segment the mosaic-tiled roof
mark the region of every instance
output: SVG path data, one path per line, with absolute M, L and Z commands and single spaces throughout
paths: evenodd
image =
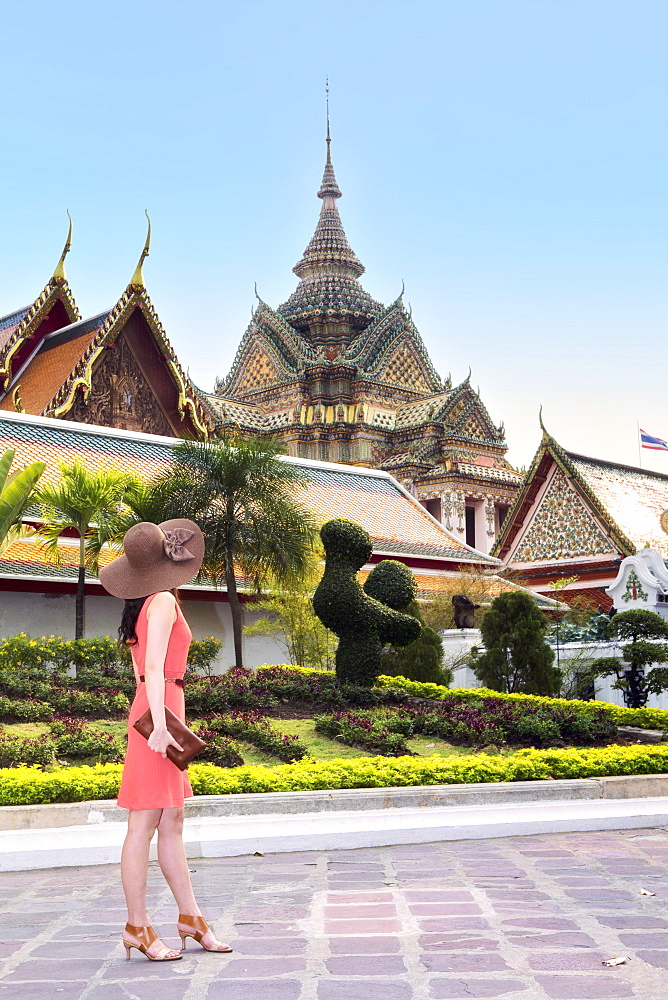
M 452 563 L 471 562 L 482 564 L 495 563 L 489 557 L 467 548 L 440 525 L 389 475 L 385 473 L 305 460 L 285 458 L 284 460 L 302 467 L 306 477 L 302 496 L 305 503 L 318 520 L 325 521 L 335 517 L 346 517 L 363 525 L 371 534 L 376 551 L 417 558 L 426 557 Z M 114 468 L 138 474 L 147 480 L 162 472 L 169 464 L 177 440 L 53 419 L 0 412 L 0 449 L 13 448 L 16 452 L 16 464 L 21 466 L 38 459 L 46 462 L 45 480 L 53 482 L 58 480 L 58 461 L 71 463 L 75 457 L 92 469 Z M 0 561 L 0 572 L 13 572 Z
M 199 396 L 211 410 L 216 421 L 223 426 L 235 425 L 246 430 L 269 431 L 268 415 L 254 404 L 246 404 L 223 398 L 216 395 L 199 391 Z
M 521 562 L 575 561 L 579 558 L 605 558 L 615 551 L 623 557 L 648 544 L 668 556 L 668 536 L 661 529 L 660 516 L 668 507 L 668 475 L 597 459 L 566 451 L 544 430 L 541 443 L 514 503 L 505 519 L 493 551 L 505 558 Z M 545 514 L 540 510 L 534 515 L 536 502 L 545 505 Z M 542 486 L 549 479 L 547 491 Z
M 65 276 L 63 261 L 69 247 L 69 238 L 54 274 L 32 304 L 0 318 L 0 389 L 7 393 L 17 372 L 22 370 L 30 356 L 39 346 L 41 340 L 51 332 L 78 320 L 80 315 Z M 13 399 L 9 405 L 13 409 Z
M 30 305 L 0 318 L 0 348 L 4 347 L 7 342 L 18 326 L 27 314 L 30 308 Z
M 451 395 L 451 391 L 437 393 L 422 397 L 418 399 L 401 404 L 397 409 L 395 427 L 400 429 L 420 426 L 429 420 L 438 420 L 441 411 Z
M 639 548 L 648 544 L 668 555 L 668 536 L 660 528 L 660 517 L 668 507 L 668 475 L 590 458 L 571 452 L 566 452 L 582 480 L 597 497 L 601 505 L 624 534 Z

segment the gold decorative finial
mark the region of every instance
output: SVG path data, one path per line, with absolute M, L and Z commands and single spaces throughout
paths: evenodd
M 326 79 L 326 108 L 327 130 L 326 140 L 327 146 L 327 162 L 331 164 L 330 146 L 331 142 L 330 131 L 329 100 L 329 89 L 328 76 Z
M 545 426 L 543 421 L 542 408 L 542 403 L 539 407 L 539 422 L 542 432 L 543 430 L 543 435 L 544 439 L 551 437 Z
M 60 258 L 53 273 L 52 279 L 60 283 L 67 281 L 64 263 L 65 259 L 71 248 L 72 234 L 72 220 L 68 209 L 67 211 L 69 226 L 68 235 Z
M 130 283 L 132 286 L 141 287 L 145 287 L 143 275 L 143 263 L 150 251 L 151 231 L 151 225 L 150 218 L 147 211 L 145 210 L 148 226 L 146 241 Z

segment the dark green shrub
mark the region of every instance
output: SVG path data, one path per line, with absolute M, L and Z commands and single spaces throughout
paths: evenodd
M 414 601 L 417 595 L 417 585 L 414 575 L 406 565 L 395 560 L 387 559 L 378 563 L 369 574 L 364 584 L 363 589 L 369 596 L 390 608 L 397 611 L 401 611 Z
M 529 595 L 520 591 L 502 593 L 496 597 L 482 620 L 481 629 L 485 652 L 472 657 L 471 665 L 478 678 L 489 688 L 508 693 L 518 692 L 541 695 L 555 695 L 559 693 L 561 678 L 559 670 L 553 666 L 554 654 L 545 640 L 548 622 Z
M 205 741 L 206 747 L 196 757 L 197 762 L 209 762 L 221 767 L 234 767 L 243 765 L 244 761 L 238 744 L 233 740 L 208 727 L 205 722 L 196 727 L 196 731 L 200 738 Z
M 93 758 L 100 763 L 121 762 L 124 758 L 126 745 L 111 734 L 97 730 L 87 724 L 82 720 L 69 717 L 62 717 L 53 721 L 49 726 L 55 745 L 56 752 L 59 757 L 78 759 Z
M 286 762 L 301 759 L 308 753 L 306 747 L 299 743 L 298 737 L 278 732 L 259 711 L 243 712 L 233 712 L 228 714 L 209 716 L 201 724 L 207 729 L 224 735 L 241 739 Z
M 621 639 L 631 641 L 622 649 L 622 660 L 612 657 L 605 657 L 594 660 L 590 667 L 597 676 L 615 675 L 617 679 L 611 687 L 621 690 L 626 705 L 630 708 L 643 708 L 650 694 L 659 693 L 668 687 L 668 667 L 651 667 L 656 663 L 668 663 L 668 643 L 655 641 L 668 638 L 668 622 L 657 613 L 642 608 L 617 613 L 610 621 L 609 632 Z
M 407 755 L 411 752 L 406 743 L 406 735 L 398 724 L 393 731 L 388 724 L 388 719 L 382 716 L 374 716 L 367 713 L 338 712 L 331 715 L 315 716 L 314 725 L 316 730 L 346 744 L 363 748 L 385 756 L 398 756 Z
M 47 721 L 53 717 L 53 710 L 49 704 L 35 699 L 15 700 L 0 695 L 0 718 L 4 721 L 22 721 L 26 722 Z
M 49 697 L 49 702 L 54 709 L 60 713 L 66 715 L 98 717 L 111 716 L 117 717 L 128 713 L 129 707 L 129 701 L 126 695 L 120 692 L 111 690 L 80 691 L 72 688 L 58 690 L 54 688 Z
M 403 648 L 389 647 L 382 652 L 381 659 L 381 670 L 383 674 L 391 676 L 403 676 L 415 681 L 435 683 L 446 686 L 452 681 L 452 671 L 443 668 L 443 643 L 437 632 L 425 624 L 420 608 L 416 601 L 412 601 L 404 610 L 405 614 L 413 615 L 420 624 L 421 630 L 419 637 Z
M 372 598 L 363 590 L 357 579 L 357 571 L 370 559 L 372 552 L 371 540 L 367 531 L 359 525 L 341 518 L 327 522 L 320 531 L 326 554 L 325 571 L 313 597 L 313 608 L 323 624 L 338 636 L 339 640 L 336 656 L 336 673 L 340 682 L 371 686 L 380 672 L 380 655 L 383 647 L 387 642 L 399 647 L 406 644 L 419 636 L 419 625 L 414 618 L 400 613 Z M 382 587 L 394 591 L 388 582 L 393 569 L 383 570 L 381 579 Z M 400 587 L 399 576 L 406 577 L 395 570 L 396 588 Z
M 53 741 L 47 738 L 19 738 L 0 734 L 0 768 L 10 767 L 21 764 L 44 766 L 53 762 L 55 755 L 55 745 Z

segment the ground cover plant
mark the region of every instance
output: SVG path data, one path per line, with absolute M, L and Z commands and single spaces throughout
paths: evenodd
M 449 757 L 364 757 L 345 760 L 317 761 L 311 758 L 271 767 L 260 765 L 223 768 L 207 763 L 192 763 L 189 773 L 195 795 L 226 794 L 334 789 L 480 783 L 602 777 L 615 775 L 668 774 L 668 746 L 613 746 L 601 748 L 525 749 L 508 756 L 480 753 Z M 102 764 L 43 771 L 38 765 L 0 769 L 0 806 L 110 799 L 117 795 L 122 768 L 121 764 Z
M 585 747 L 615 741 L 617 724 L 668 729 L 668 713 L 650 709 L 629 710 L 610 705 L 521 694 L 504 694 L 486 689 L 458 690 L 398 677 L 381 677 L 374 688 L 339 683 L 334 672 L 284 666 L 265 666 L 257 670 L 233 669 L 223 676 L 204 673 L 188 670 L 186 689 L 188 719 L 208 743 L 199 763 L 232 769 L 311 760 L 318 764 L 359 761 L 380 753 L 390 759 L 400 758 L 455 760 L 469 756 L 472 749 L 503 760 L 513 758 L 525 747 Z M 80 647 L 76 678 L 62 650 L 55 649 L 46 663 L 44 648 L 20 641 L 12 651 L 0 644 L 0 769 L 26 764 L 60 772 L 64 763 L 75 772 L 79 766 L 122 760 L 128 695 L 134 692 L 134 679 L 128 675 L 128 664 L 112 662 L 112 649 L 102 642 L 100 663 L 86 662 L 92 649 Z M 28 664 L 23 671 L 5 664 L 23 642 Z

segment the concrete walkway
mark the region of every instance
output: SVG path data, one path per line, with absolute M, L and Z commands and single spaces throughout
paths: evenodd
M 220 936 L 235 946 L 235 954 L 223 957 L 190 947 L 183 961 L 158 966 L 134 952 L 129 964 L 119 943 L 125 915 L 116 866 L 5 873 L 0 883 L 0 997 L 10 1000 L 417 1000 L 463 1000 L 467 998 L 503 998 L 507 1000 L 582 1000 L 628 998 L 666 1000 L 668 959 L 668 834 L 663 828 L 529 836 L 388 847 L 201 860 L 191 863 L 202 906 Z M 150 909 L 168 944 L 176 945 L 175 910 L 156 866 L 150 866 Z M 628 955 L 628 963 L 607 969 L 603 960 Z

